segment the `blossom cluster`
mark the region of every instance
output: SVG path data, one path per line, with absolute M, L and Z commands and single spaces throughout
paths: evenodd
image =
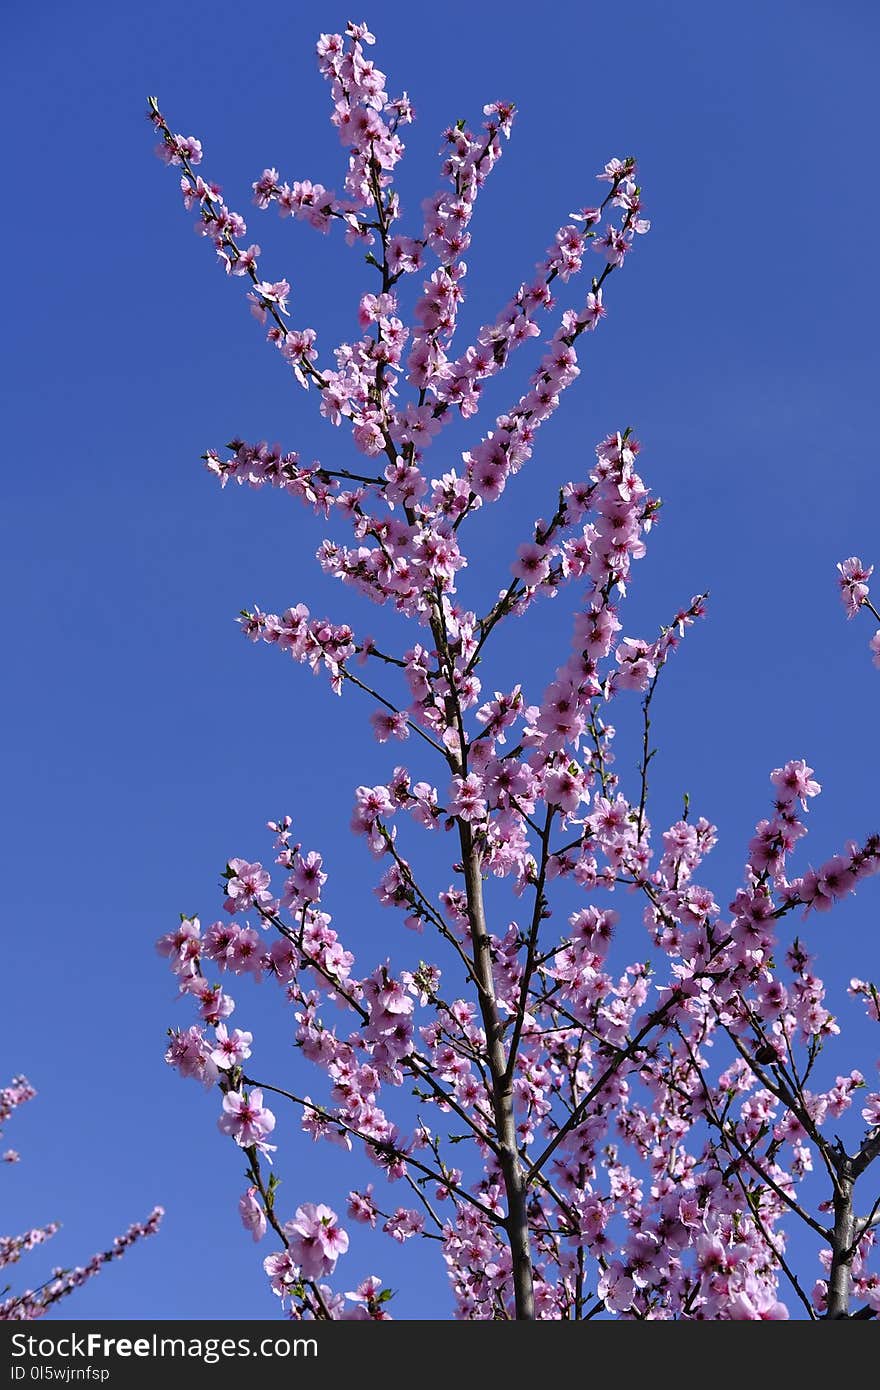
M 291 283 L 263 278 L 243 220 L 198 173 L 200 142 L 173 133 L 153 101 L 162 158 L 181 169 L 183 198 L 231 276 L 247 279 L 252 310 L 331 426 L 348 426 L 357 462 L 332 468 L 265 441 L 205 452 L 206 466 L 222 483 L 275 486 L 351 530 L 350 540 L 324 536 L 316 553 L 322 572 L 411 622 L 411 640 L 399 654 L 298 602 L 281 613 L 244 609 L 241 630 L 369 698 L 375 739 L 409 746 L 383 782 L 356 787 L 350 825 L 377 863 L 376 899 L 402 919 L 373 966 L 361 967 L 329 914 L 326 858 L 295 840 L 291 817 L 270 822 L 276 864 L 234 856 L 223 869 L 223 916 L 207 924 L 188 916 L 158 943 L 197 1019 L 171 1033 L 165 1059 L 182 1074 L 218 1091 L 218 1126 L 245 1157 L 248 1179 L 237 1213 L 254 1240 L 274 1243 L 263 1268 L 289 1317 L 387 1319 L 390 1290 L 373 1274 L 343 1294 L 330 1284 L 359 1224 L 381 1229 L 396 1247 L 416 1238 L 438 1243 L 459 1318 L 771 1319 L 838 1315 L 853 1296 L 880 1313 L 880 1279 L 870 1269 L 875 1223 L 852 1213 L 852 1188 L 880 1151 L 880 1098 L 869 1092 L 846 1152 L 833 1129 L 866 1083 L 862 1070 L 829 1071 L 821 1054 L 840 1032 L 809 950 L 788 928 L 794 913 L 809 923 L 880 870 L 880 835 L 849 842 L 815 868 L 793 864 L 819 784 L 802 758 L 772 770 L 772 800 L 750 843 L 741 883 L 730 902 L 703 880 L 718 829 L 689 810 L 656 834 L 650 819 L 651 708 L 666 662 L 707 607 L 699 593 L 650 636 L 624 635 L 623 603 L 661 507 L 636 469 L 641 447 L 629 428 L 609 434 L 512 550 L 497 600 L 475 612 L 458 595 L 471 519 L 500 498 L 532 454 L 537 433 L 579 374 L 578 352 L 606 315 L 605 286 L 648 227 L 634 158 L 609 160 L 599 176 L 608 193 L 564 222 L 537 268 L 463 351 L 455 345 L 477 197 L 511 133 L 512 103 L 488 103 L 479 131 L 462 122 L 444 132 L 440 184 L 409 236 L 394 178 L 405 150 L 398 131 L 413 118 L 408 96 L 390 100 L 366 24 L 349 24 L 344 34 L 322 34 L 317 53 L 348 162 L 342 195 L 266 168 L 253 185 L 254 202 L 325 233 L 338 221 L 377 277 L 357 303 L 360 337 L 319 356 L 316 330 L 290 327 Z M 279 1106 L 294 1107 L 306 1136 L 360 1154 L 393 1197 L 362 1181 L 342 1203 L 295 1199 L 292 1216 L 279 1212 L 275 1171 Z M 492 634 L 565 590 L 572 595 L 572 647 L 552 676 L 533 670 L 511 687 L 483 678 Z M 461 467 L 429 466 L 430 452 L 449 420 L 475 416 L 483 390 L 558 307 L 525 390 L 461 456 Z M 291 1017 L 298 1056 L 280 1081 L 261 1075 L 251 1028 L 234 1026 L 229 979 L 274 982 Z M 807 1291 L 785 1257 L 791 1221 L 800 1220 L 830 1248 L 823 1274 Z M 642 732 L 634 777 L 615 770 L 615 700 L 640 704 Z M 424 829 L 447 854 L 450 878 L 428 887 L 410 842 Z M 839 568 L 848 612 L 867 604 L 870 572 L 853 559 Z M 807 1179 L 820 1169 L 834 1180 L 834 1225 Z M 586 263 L 595 270 L 574 304 L 556 305 Z M 855 978 L 850 993 L 877 1016 L 877 989 Z M 403 277 L 425 274 L 407 323 Z

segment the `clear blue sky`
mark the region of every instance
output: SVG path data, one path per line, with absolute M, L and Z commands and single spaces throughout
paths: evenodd
M 0 1232 L 60 1218 L 65 1230 L 18 1271 L 37 1282 L 51 1262 L 76 1263 L 159 1201 L 169 1210 L 163 1232 L 68 1303 L 68 1317 L 272 1316 L 258 1249 L 237 1225 L 240 1161 L 215 1128 L 217 1101 L 163 1067 L 164 1029 L 190 1019 L 152 945 L 182 910 L 216 916 L 218 874 L 229 855 L 265 856 L 264 820 L 285 810 L 330 863 L 330 906 L 368 965 L 399 926 L 371 898 L 374 864 L 346 831 L 353 786 L 380 778 L 394 757 L 365 739 L 366 709 L 236 633 L 234 614 L 249 603 L 276 610 L 298 600 L 343 618 L 348 601 L 311 560 L 320 535 L 308 515 L 276 495 L 217 489 L 198 457 L 238 433 L 344 463 L 353 455 L 290 380 L 182 212 L 173 177 L 153 158 L 144 98 L 155 91 L 174 128 L 203 139 L 206 172 L 247 215 L 250 185 L 265 165 L 340 188 L 343 166 L 313 54 L 316 34 L 364 17 L 334 5 L 85 2 L 6 14 L 4 436 L 3 541 L 7 674 L 2 684 L 5 848 L 1 1073 L 25 1071 L 41 1093 L 6 1131 L 24 1162 L 0 1174 Z M 478 5 L 447 18 L 442 8 L 372 3 L 367 12 L 392 93 L 407 87 L 417 107 L 400 189 L 415 224 L 419 200 L 434 190 L 439 131 L 502 96 L 521 108 L 513 138 L 477 207 L 464 333 L 506 301 L 570 210 L 594 199 L 593 173 L 612 155 L 637 154 L 654 229 L 608 292 L 609 318 L 582 355 L 583 374 L 490 522 L 468 592 L 492 594 L 505 579 L 508 556 L 563 480 L 585 470 L 596 439 L 631 422 L 644 443 L 642 473 L 667 504 L 635 582 L 625 630 L 646 637 L 695 591 L 712 589 L 711 611 L 667 672 L 655 706 L 662 750 L 654 822 L 675 816 L 683 789 L 722 832 L 708 878 L 725 902 L 735 888 L 748 834 L 768 805 L 770 768 L 805 755 L 826 789 L 811 815 L 810 853 L 818 858 L 878 826 L 876 715 L 880 675 L 870 667 L 868 622 L 847 624 L 835 590 L 835 561 L 855 552 L 880 563 L 877 496 L 876 62 L 879 14 L 868 0 L 600 5 Z M 293 282 L 297 323 L 313 323 L 327 342 L 354 333 L 354 299 L 369 273 L 341 243 L 249 209 L 266 270 Z M 359 1236 L 341 1287 L 375 1269 L 400 1289 L 398 1315 L 444 1316 L 445 1280 L 417 1249 Z M 877 884 L 809 932 L 834 954 L 826 976 L 837 986 L 876 960 Z M 306 1146 L 288 1115 L 284 1196 L 293 1204 L 345 1192 L 347 1167 L 334 1148 Z M 276 1079 L 298 1062 L 267 987 L 240 1012 Z M 529 671 L 537 682 L 569 641 L 563 603 L 530 626 Z M 491 403 L 512 401 L 528 365 L 524 353 Z M 857 1046 L 840 1050 L 842 1069 L 871 1061 Z M 460 450 L 477 437 L 473 428 L 448 438 Z

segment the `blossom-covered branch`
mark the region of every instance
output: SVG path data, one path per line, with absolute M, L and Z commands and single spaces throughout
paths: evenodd
M 295 1193 L 287 1220 L 276 1209 L 274 1098 L 298 1109 L 304 1134 L 355 1153 L 416 1205 L 384 1200 L 363 1181 L 344 1198 L 349 1222 L 381 1227 L 397 1247 L 417 1237 L 442 1250 L 458 1318 L 780 1319 L 795 1311 L 828 1318 L 880 1312 L 880 1278 L 868 1270 L 877 1226 L 864 1179 L 880 1149 L 880 1092 L 871 1092 L 846 1146 L 825 1127 L 851 1109 L 864 1072 L 828 1073 L 825 1055 L 840 1029 L 791 919 L 801 913 L 813 947 L 823 913 L 880 869 L 880 837 L 851 840 L 817 867 L 793 863 L 819 783 L 798 756 L 771 771 L 772 803 L 750 843 L 742 881 L 727 905 L 702 879 L 717 827 L 689 810 L 659 833 L 652 825 L 653 731 L 666 663 L 707 609 L 700 591 L 649 638 L 623 632 L 623 604 L 661 507 L 640 474 L 640 444 L 629 427 L 609 433 L 569 479 L 553 478 L 546 512 L 509 545 L 509 563 L 475 612 L 459 598 L 465 539 L 532 455 L 538 431 L 579 376 L 578 342 L 606 317 L 605 284 L 648 228 L 635 159 L 609 159 L 599 176 L 608 193 L 560 226 L 536 272 L 464 349 L 454 345 L 479 192 L 498 163 L 515 114 L 509 101 L 487 103 L 479 131 L 462 121 L 444 132 L 441 183 L 408 236 L 396 185 L 410 98 L 390 99 L 365 24 L 348 24 L 345 34 L 322 34 L 317 49 L 347 161 L 342 197 L 313 180 L 287 181 L 269 168 L 254 183 L 255 203 L 368 249 L 357 340 L 339 344 L 319 368 L 314 328 L 289 328 L 290 283 L 263 279 L 242 221 L 196 173 L 200 142 L 175 134 L 152 102 L 162 157 L 182 170 L 182 192 L 229 274 L 249 281 L 252 310 L 332 426 L 348 423 L 359 464 L 307 465 L 280 446 L 232 440 L 227 457 L 209 449 L 206 464 L 221 481 L 276 486 L 348 530 L 319 540 L 320 569 L 410 625 L 405 651 L 390 651 L 297 603 L 280 614 L 243 610 L 242 629 L 328 676 L 335 694 L 353 685 L 372 703 L 371 730 L 380 743 L 405 742 L 410 756 L 377 785 L 356 788 L 351 826 L 378 864 L 377 899 L 402 919 L 365 966 L 329 914 L 326 857 L 296 841 L 290 816 L 271 821 L 275 866 L 236 856 L 223 869 L 225 916 L 207 924 L 188 916 L 159 943 L 199 1019 L 170 1035 L 168 1063 L 219 1093 L 219 1127 L 246 1155 L 247 1188 L 238 1209 L 253 1237 L 277 1242 L 264 1264 L 273 1289 L 292 1318 L 388 1318 L 390 1286 L 371 1273 L 346 1294 L 327 1283 L 353 1242 L 340 1220 L 341 1196 Z M 571 645 L 554 672 L 528 658 L 515 685 L 486 676 L 500 630 L 563 594 L 572 602 Z M 448 421 L 477 415 L 483 389 L 555 310 L 537 369 L 455 468 L 429 462 Z M 276 1076 L 245 1028 L 232 1027 L 228 976 L 272 981 L 291 1016 L 299 1055 Z M 613 710 L 640 697 L 643 715 L 633 778 L 615 770 Z M 829 1244 L 818 1281 L 795 1266 L 786 1238 L 792 1221 Z M 597 272 L 572 306 L 554 302 L 593 253 Z M 867 604 L 866 572 L 847 560 L 844 591 L 853 608 Z M 402 282 L 433 265 L 406 323 Z M 855 979 L 851 993 L 878 1013 L 875 987 Z M 379 661 L 382 680 L 358 672 Z
M 69 1269 L 55 1268 L 44 1283 L 16 1294 L 11 1292 L 10 1287 L 0 1288 L 0 1320 L 34 1320 L 47 1314 L 61 1300 L 99 1273 L 106 1264 L 124 1255 L 131 1246 L 141 1239 L 156 1233 L 164 1213 L 163 1208 L 156 1206 L 145 1221 L 132 1224 L 124 1234 L 115 1238 L 111 1247 L 95 1254 L 85 1266 Z M 15 1236 L 0 1236 L 0 1270 L 18 1263 L 19 1259 L 52 1238 L 60 1228 L 59 1223 L 53 1222 Z M 4 1124 L 18 1107 L 35 1096 L 36 1092 L 24 1076 L 19 1076 L 0 1090 L 0 1127 Z M 5 1162 L 19 1162 L 19 1156 L 15 1150 L 8 1150 L 1 1156 Z

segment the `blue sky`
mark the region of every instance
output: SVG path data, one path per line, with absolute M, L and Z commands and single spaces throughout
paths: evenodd
M 322 681 L 238 637 L 234 614 L 254 601 L 273 611 L 298 601 L 343 618 L 348 600 L 313 564 L 320 533 L 308 515 L 278 496 L 217 489 L 198 456 L 238 434 L 345 464 L 354 455 L 289 379 L 181 208 L 174 180 L 153 157 L 144 99 L 154 91 L 174 128 L 203 139 L 206 172 L 250 219 L 268 273 L 291 280 L 297 322 L 315 324 L 325 342 L 353 335 L 355 301 L 371 273 L 341 243 L 249 208 L 250 185 L 265 165 L 341 188 L 344 165 L 313 56 L 316 34 L 362 17 L 333 5 L 232 4 L 64 5 L 52 0 L 36 15 L 20 7 L 6 18 L 6 289 L 3 562 L 8 673 L 0 691 L 5 737 L 5 945 L 0 1072 L 26 1072 L 41 1093 L 6 1130 L 24 1162 L 0 1175 L 0 1231 L 62 1219 L 51 1255 L 31 1255 L 19 1279 L 82 1260 L 158 1201 L 167 1207 L 165 1230 L 65 1306 L 68 1317 L 264 1317 L 276 1311 L 255 1249 L 237 1225 L 241 1162 L 215 1128 L 216 1098 L 176 1079 L 161 1062 L 166 1027 L 189 1019 L 152 944 L 183 911 L 217 915 L 217 877 L 228 856 L 266 857 L 265 819 L 289 811 L 301 837 L 330 861 L 330 905 L 366 966 L 384 954 L 398 925 L 371 897 L 375 866 L 347 829 L 353 786 L 379 779 L 394 757 L 365 738 L 367 710 L 353 699 L 333 703 Z M 683 789 L 721 831 L 708 880 L 726 900 L 735 888 L 748 834 L 769 803 L 769 769 L 804 755 L 826 788 L 810 816 L 813 857 L 876 828 L 876 714 L 880 675 L 870 667 L 868 622 L 847 624 L 835 589 L 835 561 L 853 553 L 880 562 L 875 504 L 878 283 L 871 244 L 878 214 L 872 92 L 879 18 L 871 3 L 844 3 L 556 5 L 538 22 L 534 6 L 479 4 L 449 20 L 442 11 L 374 0 L 367 13 L 392 94 L 406 87 L 418 110 L 399 187 L 413 221 L 434 183 L 442 127 L 502 96 L 520 106 L 512 141 L 477 206 L 462 340 L 527 277 L 568 211 L 594 199 L 594 174 L 611 155 L 637 154 L 653 231 L 608 290 L 609 318 L 581 355 L 582 374 L 500 507 L 480 518 L 480 560 L 466 578 L 474 600 L 498 590 L 515 544 L 605 433 L 632 423 L 643 442 L 641 473 L 667 504 L 626 608 L 626 632 L 648 636 L 696 591 L 711 589 L 710 612 L 667 671 L 655 707 L 660 746 L 654 823 L 675 817 Z M 375 1269 L 400 1289 L 398 1315 L 441 1317 L 447 1308 L 443 1276 L 419 1251 L 359 1237 L 342 1286 Z M 878 887 L 868 884 L 857 901 L 809 927 L 834 987 L 871 970 Z M 288 1115 L 284 1199 L 317 1200 L 347 1191 L 349 1171 L 334 1149 L 307 1147 Z M 568 612 L 562 600 L 500 652 L 498 675 L 541 679 L 568 646 Z M 265 991 L 247 1006 L 267 1075 L 299 1064 Z M 487 400 L 500 408 L 515 397 L 530 362 L 525 352 Z M 841 1070 L 871 1066 L 860 1028 L 837 1055 Z M 478 436 L 474 427 L 449 436 L 450 460 Z

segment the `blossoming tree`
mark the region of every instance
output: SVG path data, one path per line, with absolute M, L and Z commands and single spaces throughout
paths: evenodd
M 162 1207 L 155 1207 L 145 1222 L 132 1224 L 124 1235 L 115 1238 L 111 1247 L 94 1255 L 85 1266 L 69 1269 L 55 1268 L 48 1280 L 38 1287 L 14 1295 L 8 1285 L 0 1288 L 0 1321 L 34 1320 L 44 1316 L 59 1302 L 100 1272 L 107 1263 L 122 1256 L 136 1241 L 157 1231 L 164 1213 Z M 60 1228 L 56 1221 L 14 1236 L 0 1236 L 0 1271 L 17 1263 L 21 1257 L 48 1241 Z M 36 1091 L 24 1076 L 18 1076 L 0 1090 L 0 1128 L 4 1125 L 16 1109 L 36 1096 Z M 19 1162 L 20 1155 L 11 1147 L 0 1154 L 0 1161 L 9 1164 Z
M 304 463 L 295 452 L 239 440 L 204 457 L 219 482 L 276 487 L 353 536 L 320 542 L 322 570 L 397 615 L 410 636 L 394 650 L 298 603 L 281 614 L 243 611 L 242 631 L 326 675 L 336 696 L 351 686 L 369 698 L 376 739 L 408 741 L 415 755 L 379 785 L 356 788 L 352 826 L 378 864 L 378 896 L 416 936 L 391 931 L 379 961 L 360 966 L 331 923 L 324 857 L 297 840 L 290 817 L 269 823 L 278 871 L 235 857 L 225 867 L 225 916 L 205 927 L 189 916 L 159 942 L 199 1020 L 172 1033 L 167 1061 L 220 1093 L 220 1127 L 242 1150 L 249 1175 L 239 1214 L 255 1238 L 274 1242 L 264 1268 L 292 1318 L 387 1318 L 390 1292 L 372 1275 L 345 1294 L 328 1282 L 350 1241 L 342 1220 L 380 1225 L 393 1240 L 432 1239 L 448 1270 L 456 1317 L 488 1319 L 856 1317 L 880 1312 L 880 1279 L 868 1269 L 880 1189 L 863 1179 L 880 1150 L 880 1092 L 869 1093 L 846 1144 L 827 1128 L 854 1105 L 863 1073 L 835 1074 L 825 1049 L 839 1031 L 811 958 L 812 919 L 880 868 L 880 836 L 849 842 L 817 869 L 789 868 L 819 783 L 797 757 L 772 771 L 770 803 L 749 846 L 742 883 L 725 909 L 702 877 L 716 828 L 689 810 L 657 837 L 649 817 L 652 700 L 666 662 L 705 608 L 705 594 L 691 599 L 649 640 L 622 635 L 621 603 L 659 507 L 636 467 L 640 446 L 628 428 L 607 437 L 517 545 L 497 598 L 473 612 L 456 598 L 466 538 L 531 457 L 538 432 L 579 374 L 578 351 L 606 315 L 606 286 L 648 228 L 633 158 L 606 163 L 601 203 L 570 214 L 535 273 L 465 347 L 454 344 L 475 203 L 511 132 L 513 105 L 487 104 L 479 131 L 461 121 L 445 132 L 439 188 L 408 232 L 393 180 L 413 112 L 408 98 L 389 99 L 366 25 L 349 24 L 345 34 L 321 35 L 317 52 L 348 163 L 342 195 L 266 168 L 254 185 L 254 201 L 363 249 L 373 281 L 357 307 L 362 336 L 325 352 L 314 329 L 292 323 L 289 281 L 266 278 L 243 219 L 201 173 L 201 143 L 175 133 L 151 98 L 159 155 L 179 171 L 183 199 L 227 275 L 243 280 L 252 314 L 332 427 L 352 433 L 350 464 Z M 271 1157 L 277 1117 L 268 1100 L 298 1110 L 305 1133 L 367 1156 L 393 1194 L 386 1199 L 370 1182 L 282 1211 Z M 530 668 L 511 690 L 484 676 L 496 634 L 536 604 L 572 595 L 571 649 L 540 689 Z M 293 1076 L 253 1074 L 251 1032 L 232 1026 L 228 975 L 272 978 L 293 1015 L 302 1062 Z M 543 354 L 523 393 L 476 438 L 458 467 L 435 461 L 450 421 L 477 415 L 483 385 L 506 369 L 521 344 L 545 334 Z M 614 703 L 640 699 L 639 771 L 630 784 L 613 769 Z M 796 1226 L 822 1247 L 814 1270 L 789 1255 Z M 589 285 L 569 308 L 555 302 L 589 263 Z M 855 978 L 850 993 L 878 1019 L 877 990 Z M 403 321 L 406 282 L 422 283 L 408 324 Z M 501 879 L 514 891 L 518 917 L 506 919 Z M 442 892 L 431 885 L 438 860 L 446 863 Z M 310 1065 L 325 1082 L 298 1083 Z

